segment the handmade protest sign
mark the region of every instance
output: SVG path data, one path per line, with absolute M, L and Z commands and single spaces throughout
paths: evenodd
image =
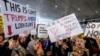
M 56 24 L 52 26 L 47 28 L 50 40 L 52 41 L 50 42 L 54 42 L 58 39 L 62 39 L 66 38 L 67 35 L 65 30 L 64 27 L 63 28 L 60 24 Z
M 3 17 L 0 13 L 0 30 L 3 30 L 4 28 Z
M 70 15 L 63 17 L 53 22 L 48 24 L 47 27 L 48 32 L 51 42 L 55 42 L 57 39 L 62 38 L 63 39 L 67 37 L 71 37 L 77 35 L 81 33 L 83 33 L 83 31 L 75 15 L 76 14 L 70 14 Z
M 44 24 L 39 24 L 37 25 L 38 31 L 37 29 L 38 33 L 38 38 L 47 38 L 48 37 L 47 28 L 46 30 L 46 25 Z
M 33 26 L 35 26 L 36 18 L 36 11 L 35 11 L 32 9 L 28 7 L 22 5 L 13 1 L 6 0 L 2 0 L 0 1 L 2 8 L 2 12 L 4 19 L 4 27 L 5 37 L 9 37 L 23 32 L 24 31 L 28 31 L 36 27 Z
M 86 27 L 85 34 L 85 36 L 90 37 L 94 37 L 95 36 L 100 37 L 100 23 L 92 22 L 90 23 L 88 23 Z

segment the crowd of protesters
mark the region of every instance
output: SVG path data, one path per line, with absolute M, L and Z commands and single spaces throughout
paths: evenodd
M 32 34 L 25 32 L 27 33 L 17 35 L 7 38 L 4 37 L 4 33 L 1 33 L 0 36 L 0 56 L 100 56 L 100 38 L 95 36 L 91 37 L 86 37 L 78 36 L 68 37 L 65 39 L 58 38 L 56 42 L 51 43 L 49 38 L 47 39 L 39 39 L 35 36 L 31 35 Z

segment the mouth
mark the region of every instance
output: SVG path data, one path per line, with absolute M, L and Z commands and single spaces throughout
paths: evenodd
M 81 44 L 78 44 L 79 47 L 81 47 Z

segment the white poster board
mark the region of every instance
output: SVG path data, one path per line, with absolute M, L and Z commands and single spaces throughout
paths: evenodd
M 81 33 L 83 33 L 83 31 L 75 15 L 76 14 L 70 14 L 70 15 L 63 17 L 53 22 L 48 24 L 47 27 L 48 32 L 51 42 L 55 42 L 57 39 L 62 38 L 63 39 L 67 37 L 71 37 L 77 35 Z
M 90 37 L 96 36 L 100 37 L 100 23 L 92 22 L 90 23 L 88 23 L 86 27 L 85 34 L 85 36 Z
M 46 25 L 44 24 L 39 24 L 37 25 L 38 27 L 38 38 L 47 38 L 48 37 L 47 28 L 46 30 Z
M 2 8 L 2 12 L 4 19 L 4 25 L 5 37 L 9 37 L 15 35 L 16 35 L 25 31 L 28 31 L 34 28 L 35 28 L 36 18 L 36 11 L 35 11 L 32 9 L 28 7 L 27 7 L 15 2 L 7 0 L 1 0 L 0 3 Z

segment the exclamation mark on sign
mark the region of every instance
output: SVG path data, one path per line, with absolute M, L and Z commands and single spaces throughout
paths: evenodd
M 8 35 L 12 35 L 12 32 L 11 25 L 8 25 Z

